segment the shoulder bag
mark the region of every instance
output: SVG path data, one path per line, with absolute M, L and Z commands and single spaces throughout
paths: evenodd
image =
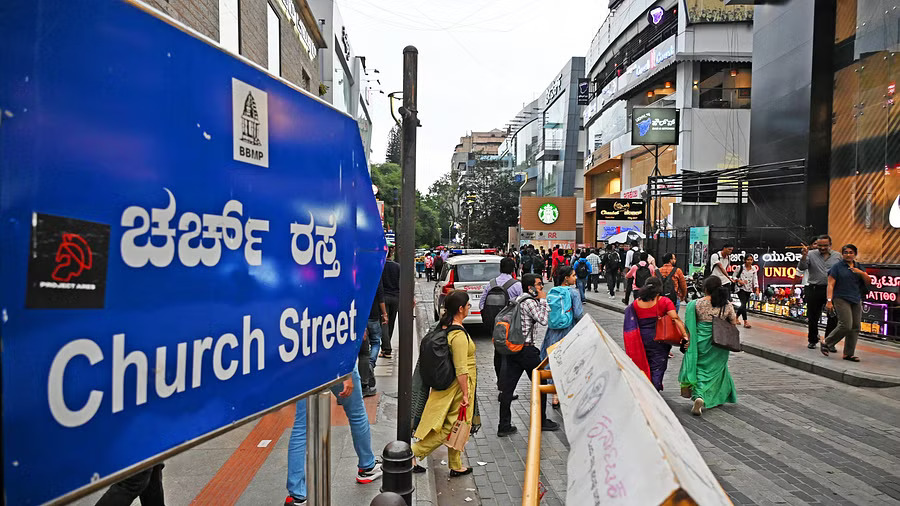
M 737 352 L 743 351 L 740 341 L 740 333 L 736 326 L 724 318 L 724 313 L 725 307 L 723 306 L 720 311 L 720 314 L 712 319 L 712 344 L 718 347 L 726 349 L 730 351 Z
M 654 341 L 661 342 L 668 344 L 677 346 L 681 343 L 683 336 L 675 323 L 674 319 L 666 312 L 658 316 Z M 660 305 L 658 301 L 656 305 Z

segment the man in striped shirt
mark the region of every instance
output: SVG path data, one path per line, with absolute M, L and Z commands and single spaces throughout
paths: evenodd
M 511 424 L 511 404 L 514 391 L 523 372 L 527 373 L 530 380 L 532 372 L 541 362 L 539 349 L 534 344 L 534 332 L 536 325 L 547 325 L 549 309 L 546 298 L 541 277 L 535 274 L 525 274 L 522 279 L 523 296 L 519 297 L 522 320 L 522 330 L 525 337 L 525 345 L 520 352 L 510 355 L 502 355 L 501 371 L 499 377 L 500 388 L 501 392 L 498 436 L 503 437 L 517 432 L 517 428 Z M 541 394 L 542 431 L 555 431 L 559 429 L 559 425 L 546 417 L 546 394 Z
M 588 283 L 587 288 L 590 289 L 592 284 L 594 293 L 598 293 L 598 288 L 600 281 L 600 274 L 601 270 L 600 265 L 600 258 L 597 253 L 597 249 L 591 249 L 589 254 L 586 258 L 591 267 L 591 273 L 589 277 L 590 282 Z

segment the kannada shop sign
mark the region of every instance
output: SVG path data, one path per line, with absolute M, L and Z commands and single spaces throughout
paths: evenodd
M 351 372 L 365 328 L 364 310 L 370 305 L 384 260 L 385 242 L 357 124 L 349 117 L 154 15 L 142 4 L 72 0 L 45 10 L 40 2 L 16 2 L 0 18 L 0 43 L 10 57 L 3 71 L 10 84 L 0 89 L 0 104 L 15 114 L 3 117 L 0 146 L 17 146 L 0 151 L 0 185 L 4 190 L 0 215 L 3 328 L 1 338 L 3 489 L 6 504 L 25 505 L 67 501 L 116 480 L 152 459 L 163 458 Z
M 598 220 L 617 220 L 644 221 L 645 217 L 645 203 L 643 200 L 633 199 L 597 198 L 596 201 L 596 215 Z
M 634 107 L 632 114 L 632 137 L 631 144 L 636 145 L 677 145 L 679 132 L 679 110 L 671 108 L 642 108 Z

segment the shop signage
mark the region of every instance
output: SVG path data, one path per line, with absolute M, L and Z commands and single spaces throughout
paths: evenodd
M 344 51 L 344 55 L 349 65 L 351 56 L 351 47 L 349 42 L 349 38 L 346 29 L 346 27 L 342 27 L 342 32 L 341 41 L 343 45 Z
M 643 232 L 643 222 L 627 220 L 597 220 L 597 241 L 607 241 L 609 238 L 622 232 L 632 231 Z
M 626 199 L 641 199 L 644 193 L 647 189 L 647 184 L 643 184 L 621 191 L 621 198 Z
M 596 201 L 597 219 L 602 220 L 618 220 L 641 221 L 645 220 L 645 204 L 644 200 L 604 198 L 598 198 Z
M 538 216 L 541 222 L 545 224 L 552 224 L 556 222 L 559 216 L 559 208 L 554 204 L 549 202 L 542 205 L 538 208 Z
M 545 104 L 549 104 L 561 91 L 563 88 L 562 83 L 563 79 L 563 75 L 561 73 L 551 84 L 546 93 L 546 97 Z
M 588 105 L 590 102 L 590 78 L 579 78 L 578 81 L 578 96 L 577 94 L 578 105 Z
M 631 144 L 636 145 L 677 145 L 679 130 L 679 110 L 671 108 L 640 108 L 634 107 L 632 115 L 632 137 Z
M 306 50 L 310 59 L 315 59 L 317 55 L 317 49 L 310 35 L 302 21 L 295 7 L 293 0 L 280 0 L 280 3 L 297 32 L 299 40 Z
M 652 71 L 673 61 L 675 57 L 676 37 L 672 36 L 656 46 L 651 50 L 640 57 L 626 69 L 622 76 L 618 78 L 619 84 L 618 86 L 619 90 L 624 90 L 631 84 L 646 77 Z

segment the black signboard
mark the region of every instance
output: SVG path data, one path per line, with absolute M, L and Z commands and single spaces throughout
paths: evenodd
M 590 88 L 590 78 L 578 78 L 577 99 L 577 105 L 589 105 L 591 97 Z
M 25 308 L 79 309 L 104 307 L 110 229 L 108 225 L 64 217 L 35 213 L 32 228 L 31 246 L 29 254 L 25 303 Z
M 632 113 L 632 137 L 631 144 L 636 145 L 677 145 L 679 133 L 679 110 L 671 108 L 640 108 L 634 107 Z
M 619 220 L 644 221 L 645 217 L 645 203 L 643 200 L 633 199 L 597 198 L 596 201 L 596 216 L 598 220 Z

